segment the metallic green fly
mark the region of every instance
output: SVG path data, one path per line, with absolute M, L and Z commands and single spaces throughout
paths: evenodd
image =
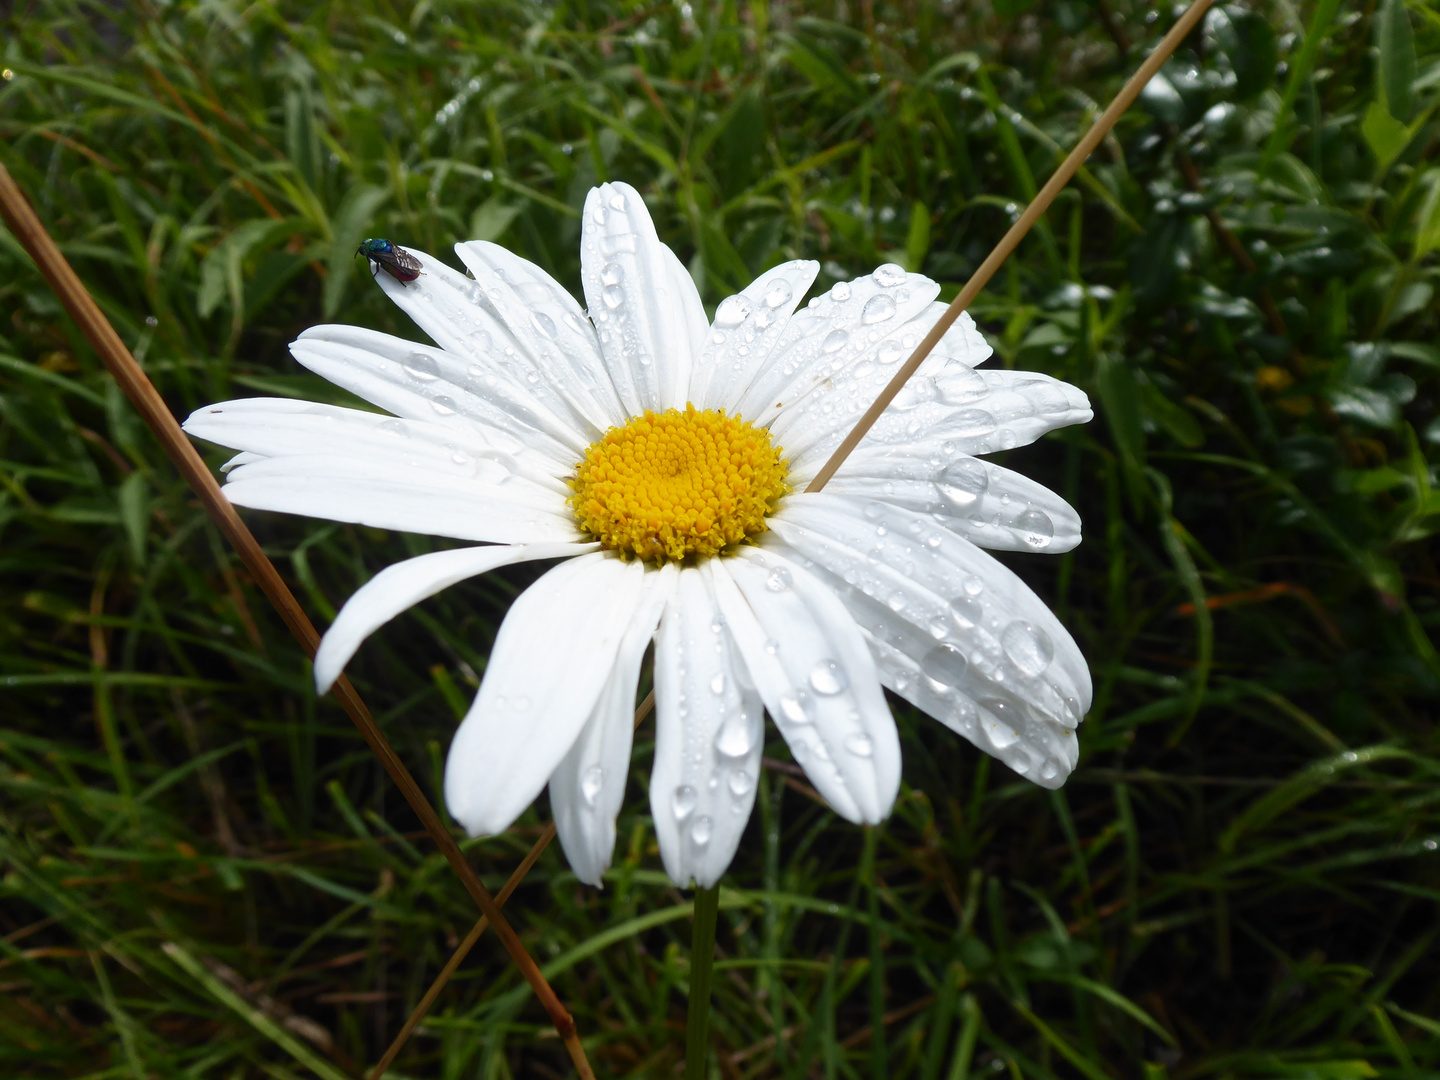
M 355 254 L 363 256 L 388 273 L 397 280 L 403 283 L 413 281 L 419 276 L 423 268 L 421 262 L 411 253 L 386 239 L 364 239 Z

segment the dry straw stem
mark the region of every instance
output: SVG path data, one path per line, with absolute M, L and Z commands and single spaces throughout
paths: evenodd
M 1191 4 L 1063 162 L 967 282 L 951 304 L 805 489 L 812 493 L 823 488 L 961 314 L 988 283 L 1032 227 L 1128 108 L 1132 105 L 1144 87 L 1209 9 L 1214 0 L 1196 0 Z
M 205 510 L 235 548 L 245 566 L 307 653 L 313 657 L 319 642 L 319 634 L 231 504 L 155 388 L 50 237 L 7 169 L 0 163 L 0 211 L 10 229 L 35 262 L 57 296 L 202 503 Z M 342 676 L 334 686 L 336 697 L 500 937 L 501 942 L 546 1009 L 583 1079 L 594 1078 L 571 1018 L 468 861 L 348 680 Z

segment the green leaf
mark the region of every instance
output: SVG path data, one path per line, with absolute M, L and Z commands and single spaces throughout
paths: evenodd
M 1428 185 L 1429 189 L 1417 216 L 1414 254 L 1413 257 L 1417 260 L 1440 247 L 1440 168 L 1432 168 L 1426 175 L 1425 181 Z
M 389 196 L 389 190 L 367 184 L 357 184 L 346 193 L 331 222 L 332 243 L 323 295 L 323 311 L 326 318 L 332 317 L 338 309 L 355 266 L 356 250 L 377 209 Z
M 1393 117 L 1383 103 L 1377 99 L 1368 108 L 1361 126 L 1362 134 L 1376 158 L 1380 170 L 1384 171 L 1405 148 L 1410 139 L 1410 132 L 1403 123 Z
M 493 195 L 476 208 L 471 218 L 468 239 L 497 242 L 504 234 L 519 214 L 521 207 L 517 205 L 507 204 L 501 196 Z
M 1408 121 L 1414 110 L 1414 96 L 1413 85 L 1416 78 L 1417 66 L 1413 32 L 1403 0 L 1384 0 L 1376 19 L 1376 41 L 1378 48 L 1378 60 L 1376 76 L 1377 99 L 1383 102 L 1390 116 L 1402 123 Z
M 918 273 L 929 250 L 931 215 L 929 209 L 924 203 L 917 200 L 913 203 L 906 243 L 906 268 L 913 273 Z
M 144 566 L 149 514 L 148 486 L 143 472 L 135 471 L 124 479 L 118 488 L 118 499 L 120 519 L 126 533 L 132 559 L 136 566 Z

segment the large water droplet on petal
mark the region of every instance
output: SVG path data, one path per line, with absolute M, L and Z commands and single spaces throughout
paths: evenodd
M 437 379 L 440 373 L 437 361 L 429 354 L 416 351 L 409 354 L 402 363 L 402 367 L 407 374 L 420 381 L 428 382 Z
M 1053 660 L 1054 648 L 1050 638 L 1042 629 L 1022 620 L 1016 620 L 1005 627 L 1001 637 L 1001 643 L 1008 658 L 1025 674 L 1032 677 L 1040 675 Z
M 786 567 L 777 567 L 768 576 L 766 580 L 766 588 L 772 592 L 782 592 L 790 588 L 793 582 L 793 575 Z
M 832 287 L 829 294 L 832 299 L 838 302 L 848 301 L 852 295 L 851 285 L 847 282 L 839 282 Z
M 726 687 L 726 679 L 724 673 L 716 673 L 710 681 L 710 690 L 714 695 L 719 696 L 724 694 Z
M 716 735 L 714 743 L 716 751 L 723 756 L 737 758 L 746 756 L 754 747 L 756 734 L 754 726 L 745 713 L 733 713 L 725 719 Z
M 690 829 L 691 840 L 698 846 L 704 846 L 708 844 L 712 835 L 712 823 L 710 817 L 702 815 L 693 822 Z
M 624 300 L 624 292 L 623 287 L 618 284 L 606 285 L 602 291 L 602 298 L 607 307 L 614 309 L 618 309 L 622 304 Z
M 682 821 L 694 811 L 698 801 L 698 795 L 694 788 L 688 785 L 681 785 L 675 789 L 672 798 L 672 809 L 677 820 Z
M 748 772 L 741 770 L 736 770 L 728 776 L 727 784 L 732 794 L 739 799 L 744 796 L 752 789 L 754 781 Z
M 715 319 L 715 327 L 733 327 L 739 325 L 750 313 L 753 309 L 751 302 L 745 296 L 737 294 L 728 298 L 721 303 L 717 309 Z
M 958 646 L 948 642 L 943 642 L 930 650 L 921 661 L 922 671 L 935 682 L 946 687 L 957 687 L 963 682 L 968 668 L 968 660 Z
M 836 329 L 829 332 L 822 342 L 822 351 L 826 353 L 833 353 L 844 347 L 849 338 L 848 330 Z
M 972 596 L 962 594 L 952 599 L 951 604 L 953 611 L 967 623 L 973 626 L 980 626 L 984 618 L 984 607 L 978 599 Z
M 873 744 L 869 736 L 860 733 L 848 736 L 844 742 L 845 750 L 859 758 L 870 758 L 873 753 Z
M 457 411 L 458 407 L 456 403 L 452 398 L 445 396 L 438 396 L 432 399 L 431 404 L 432 410 L 437 414 L 441 416 L 447 416 L 452 415 Z
M 773 283 L 765 295 L 764 302 L 770 309 L 777 309 L 787 302 L 792 297 L 792 289 L 788 281 L 782 278 Z
M 887 295 L 881 294 L 873 297 L 867 302 L 862 310 L 861 317 L 862 324 L 873 325 L 890 319 L 895 315 L 897 309 L 894 300 Z
M 623 194 L 616 193 L 611 196 L 609 203 L 610 207 L 617 211 L 624 211 L 626 208 L 626 200 Z
M 581 779 L 581 794 L 587 806 L 594 807 L 599 794 L 603 785 L 604 774 L 601 766 L 595 765 L 586 769 Z
M 945 368 L 943 377 L 939 380 L 940 398 L 948 404 L 967 404 L 984 396 L 988 391 L 985 381 L 980 374 L 964 364 L 953 363 Z
M 603 285 L 617 285 L 622 281 L 623 275 L 623 268 L 617 263 L 611 262 L 604 265 L 601 270 L 600 279 Z
M 793 725 L 805 725 L 813 722 L 813 701 L 804 690 L 788 690 L 781 695 L 778 701 L 780 716 L 776 718 Z
M 988 412 L 978 409 L 965 409 L 952 414 L 944 425 L 947 432 L 961 437 L 972 438 L 988 434 L 994 429 L 996 422 L 994 416 Z
M 950 464 L 943 472 L 937 486 L 940 493 L 951 508 L 964 512 L 973 509 L 988 489 L 989 473 L 984 464 L 974 458 L 962 457 Z
M 816 663 L 810 672 L 809 681 L 811 688 L 818 694 L 825 696 L 834 696 L 844 691 L 848 686 L 848 677 L 840 664 L 833 660 L 825 659 Z
M 1015 519 L 1014 527 L 1020 534 L 1023 541 L 1035 549 L 1042 549 L 1049 546 L 1054 536 L 1054 524 L 1051 518 L 1043 511 L 1031 507 Z
M 545 313 L 536 311 L 532 313 L 532 320 L 537 328 L 546 336 L 553 339 L 558 335 L 558 329 L 555 323 L 551 317 Z
M 886 288 L 897 286 L 906 280 L 907 274 L 903 267 L 893 263 L 887 263 L 877 268 L 872 275 L 873 280 L 879 285 Z

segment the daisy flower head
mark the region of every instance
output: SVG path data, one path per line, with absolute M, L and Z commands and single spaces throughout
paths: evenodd
M 375 280 L 436 344 L 336 324 L 307 329 L 290 347 L 299 363 L 384 410 L 383 414 L 285 399 L 244 399 L 201 408 L 184 425 L 192 435 L 235 449 L 224 490 L 234 504 L 475 542 L 383 569 L 344 605 L 314 658 L 317 689 L 326 691 L 367 634 L 415 603 L 458 581 L 522 560 L 561 560 L 514 601 L 498 632 L 479 691 L 451 746 L 444 781 L 449 811 L 473 836 L 503 832 L 548 784 L 558 836 L 577 877 L 597 886 L 610 863 L 629 766 L 638 677 L 652 640 L 656 723 L 650 802 L 664 866 L 676 884 L 714 885 L 731 861 L 754 802 L 767 713 L 815 788 L 843 818 L 873 824 L 887 815 L 899 790 L 900 747 L 884 686 L 1043 787 L 1059 787 L 1078 760 L 1074 730 L 1091 704 L 1091 677 L 1077 646 L 1040 598 L 983 549 L 1064 552 L 1080 542 L 1078 515 L 1049 489 L 980 457 L 1092 417 L 1084 393 L 1040 373 L 978 369 L 992 351 L 964 314 L 821 493 L 802 490 L 942 312 L 937 283 L 889 264 L 800 304 L 819 271 L 815 261 L 784 262 L 720 304 L 709 320 L 689 273 L 657 234 L 640 194 L 616 182 L 591 190 L 583 211 L 581 270 L 587 311 L 542 269 L 490 242 L 456 245 L 469 277 L 418 251 L 422 272 L 408 284 L 383 273 Z

